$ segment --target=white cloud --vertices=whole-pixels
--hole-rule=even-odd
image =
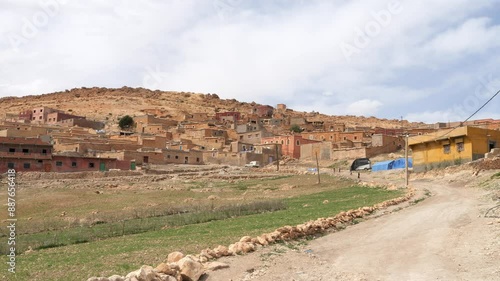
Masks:
[[[317,111],[330,114],[367,114],[396,119],[410,111],[409,118],[417,118],[421,111],[429,119],[447,117],[437,113],[448,110],[451,100],[456,100],[457,92],[462,98],[478,87],[477,77],[492,75],[499,78],[500,53],[494,51],[498,46],[499,31],[498,18],[500,1],[446,0],[401,1],[402,13],[392,16],[390,24],[384,27],[351,61],[347,61],[339,48],[340,42],[352,42],[356,28],[364,28],[373,18],[373,13],[386,9],[388,2],[384,0],[366,2],[337,0],[295,1],[292,5],[283,0],[265,1],[216,0],[212,1],[176,0],[165,1],[147,0],[143,1],[123,0],[101,1],[92,0],[84,2],[69,1],[36,36],[21,46],[20,52],[14,52],[6,40],[0,40],[0,96],[33,94],[84,86],[145,86],[167,90],[190,91],[218,94],[222,97],[265,103],[284,102],[296,110]],[[0,37],[21,32],[23,16],[29,18],[40,9],[38,0],[10,1],[0,3]],[[222,18],[213,3],[230,3]]]
[[[355,115],[368,116],[375,115],[380,107],[383,105],[380,101],[374,100],[365,99],[363,100],[357,101],[348,105],[347,108],[347,112],[350,114]]]

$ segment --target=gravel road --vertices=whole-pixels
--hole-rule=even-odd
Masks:
[[[230,268],[210,273],[205,280],[337,280],[500,280],[500,219],[482,217],[483,213],[495,204],[491,199],[486,197],[486,191],[475,188],[468,188],[442,180],[421,179],[411,183],[418,189],[426,189],[431,191],[433,195],[425,200],[407,208],[351,226],[342,231],[323,236],[297,248],[281,246],[272,246],[245,256],[223,258],[218,260],[229,264]]]

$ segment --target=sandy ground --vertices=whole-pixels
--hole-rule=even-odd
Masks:
[[[230,268],[213,272],[206,276],[204,280],[380,280],[500,280],[500,220],[496,218],[483,218],[485,211],[496,204],[484,189],[465,187],[465,184],[453,180],[441,178],[442,179],[420,179],[412,181],[412,185],[420,190],[426,189],[432,192],[432,196],[417,204],[349,227],[342,231],[326,235],[320,238],[309,241],[297,248],[280,245],[271,246],[248,255],[225,258],[218,260],[229,264]]]

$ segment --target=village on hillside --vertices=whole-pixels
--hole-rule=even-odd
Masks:
[[[186,113],[181,121],[170,118],[169,113],[159,109],[146,110],[141,116],[131,116],[134,124],[122,129],[105,125],[105,120],[93,120],[42,105],[21,112],[7,114],[0,126],[0,172],[5,173],[9,168],[21,172],[61,172],[127,170],[146,168],[150,165],[175,164],[189,164],[193,165],[216,164],[243,166],[251,162],[263,166],[279,161],[283,163],[295,160],[307,161],[324,160],[348,160],[371,157],[401,151],[405,146],[405,135],[409,136],[409,144],[413,154],[413,166],[419,171],[470,161],[482,158],[500,144],[500,120],[487,119],[458,123],[438,123],[430,125],[413,125],[396,128],[350,126],[340,122],[330,122],[317,118],[298,117],[290,114],[285,103],[274,106],[255,104],[248,112],[232,111],[221,111],[214,114],[195,112]]]

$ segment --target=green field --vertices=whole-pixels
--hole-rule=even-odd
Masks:
[[[161,216],[140,219],[154,221],[161,225],[171,225],[165,229],[149,230],[143,233],[98,239],[86,243],[84,238],[76,244],[36,250],[32,252],[18,255],[17,260],[17,274],[8,274],[6,266],[6,255],[2,257],[2,270],[0,274],[1,280],[84,280],[92,276],[109,276],[115,274],[124,275],[146,264],[155,266],[165,259],[166,255],[174,250],[186,253],[198,253],[201,249],[234,243],[241,237],[246,235],[255,236],[272,231],[281,226],[298,224],[321,217],[331,216],[343,211],[364,206],[369,206],[402,195],[402,191],[388,191],[383,189],[360,187],[346,180],[325,176],[321,185],[314,185],[314,176],[304,176],[282,177],[272,179],[243,181],[233,184],[223,182],[214,184],[212,190],[220,197],[214,210],[228,204],[259,202],[270,200],[270,205],[280,205],[274,210],[255,210],[254,214],[242,213],[229,216],[211,217],[206,214],[214,211],[208,210],[198,214],[210,218],[205,222],[191,218],[177,224],[167,223],[171,216]],[[73,231],[74,236],[78,234],[77,228],[64,228],[38,234],[42,240],[54,237],[63,237],[65,231]],[[198,192],[191,182],[190,187],[182,192],[184,197],[194,197],[188,192]],[[293,183],[295,187],[281,190],[279,186]],[[109,222],[92,226],[105,228],[113,223]],[[135,190],[131,195],[140,198]],[[60,212],[47,208],[46,212]],[[323,204],[323,200],[329,200],[329,204]],[[204,201],[199,199],[208,205],[210,200]],[[129,200],[127,195],[121,198]],[[262,190],[269,190],[265,195]],[[179,201],[181,197],[174,199]]]

